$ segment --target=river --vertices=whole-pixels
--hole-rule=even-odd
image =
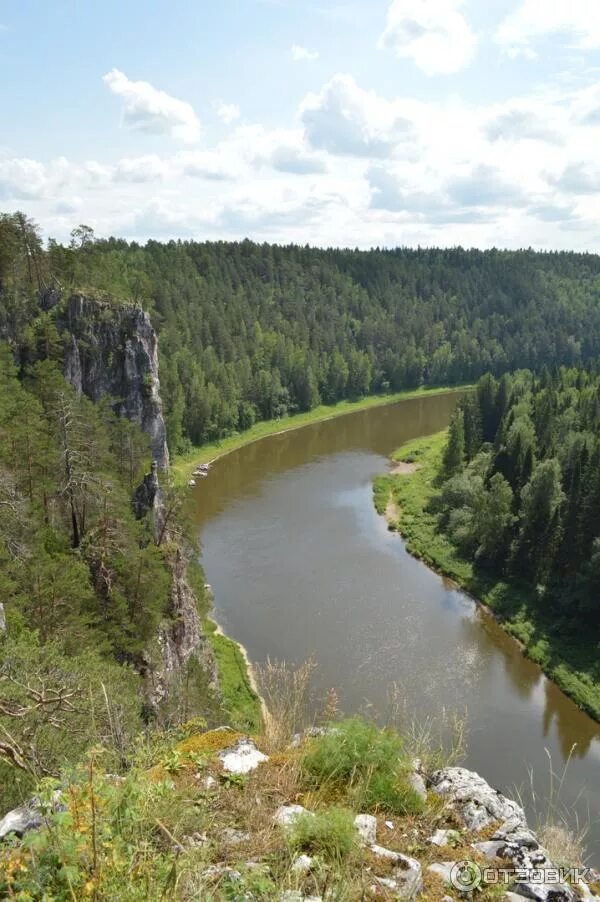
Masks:
[[[451,711],[467,718],[468,747],[465,765],[479,772],[493,785],[514,797],[516,787],[522,794],[532,822],[547,811],[552,766],[556,787],[573,747],[558,801],[561,814],[569,809],[571,822],[589,823],[589,848],[596,866],[600,863],[600,728],[519,652],[515,643],[471,599],[407,554],[402,541],[375,512],[372,500],[372,477],[388,469],[390,452],[407,440],[445,428],[458,395],[438,395],[365,410],[257,441],[219,459],[193,491],[192,508],[199,534],[206,577],[214,589],[216,618],[228,634],[242,643],[253,661],[272,659],[301,662],[313,655],[318,664],[316,680],[319,690],[336,687],[344,714],[365,711],[384,717],[392,697],[399,700],[404,722],[431,720],[435,734],[449,721]],[[531,772],[537,803],[532,804]]]

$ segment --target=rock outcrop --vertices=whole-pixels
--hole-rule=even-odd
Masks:
[[[158,340],[149,315],[135,303],[118,305],[75,293],[57,313],[56,320],[58,330],[67,336],[64,368],[65,376],[79,394],[84,394],[95,402],[109,397],[116,413],[136,424],[149,436],[153,461],[151,469],[135,492],[132,501],[135,514],[140,519],[150,514],[153,518],[155,537],[172,544],[172,538],[164,528],[161,474],[168,470],[169,458],[159,381]],[[197,599],[188,579],[186,550],[176,543],[168,558],[172,573],[169,613],[159,630],[160,661],[148,659],[143,668],[148,681],[148,703],[154,711],[167,699],[172,682],[181,674],[191,657],[195,656],[207,673],[209,685],[216,685],[217,677],[215,661],[199,617]],[[43,309],[52,309],[59,304],[55,292],[42,298]]]
[[[69,334],[65,357],[65,376],[78,392],[86,395],[95,402],[107,396],[113,398],[115,411],[138,425],[150,438],[152,454],[160,469],[168,468],[169,460],[158,373],[158,342],[149,315],[139,306],[132,304],[118,306],[77,294],[67,301],[65,310],[56,317],[58,330]]]

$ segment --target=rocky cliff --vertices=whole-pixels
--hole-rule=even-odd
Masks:
[[[131,304],[116,306],[78,294],[72,296],[66,304],[64,312],[57,316],[58,331],[69,333],[65,359],[65,375],[79,393],[83,393],[95,402],[109,395],[114,400],[116,412],[137,424],[150,438],[153,457],[160,469],[168,469],[169,460],[158,373],[158,348],[157,337],[148,315],[141,307]]]
[[[64,369],[66,377],[78,392],[97,402],[106,397],[113,399],[116,412],[139,426],[150,438],[153,461],[152,468],[136,491],[132,500],[137,517],[153,516],[155,534],[162,533],[162,541],[173,546],[168,555],[172,576],[168,616],[161,626],[158,637],[160,660],[149,658],[145,667],[150,705],[156,710],[168,697],[171,685],[183,672],[190,659],[195,657],[207,673],[209,684],[216,685],[216,666],[198,612],[198,602],[187,575],[188,554],[163,528],[163,505],[161,482],[170,464],[160,391],[157,337],[149,316],[142,308],[133,304],[118,305],[76,294],[69,299],[56,317],[57,327],[67,338]],[[46,309],[59,304],[57,297],[43,302]]]

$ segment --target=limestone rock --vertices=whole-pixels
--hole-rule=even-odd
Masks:
[[[438,829],[432,836],[427,839],[427,843],[441,847],[451,844],[454,838],[458,838],[459,834],[456,830],[448,829]]]
[[[382,881],[391,878],[376,878],[381,885],[385,885],[397,892],[400,899],[413,900],[420,893],[423,887],[422,870],[421,865],[417,860],[374,844],[369,848],[378,857],[394,863],[391,879],[394,885],[390,886]]]
[[[452,869],[453,869],[455,862],[451,861],[446,861],[444,862],[436,862],[428,866],[427,870],[432,873],[442,878],[445,884],[450,884],[451,880]]]
[[[32,830],[38,829],[45,824],[45,816],[39,799],[35,797],[26,803],[8,812],[0,821],[0,839],[12,834],[21,837],[26,833]],[[51,808],[52,812],[65,811],[66,807],[62,801],[62,793],[58,790],[54,793]]]
[[[303,854],[296,858],[292,865],[291,869],[294,873],[299,874],[303,874],[308,872],[311,870],[313,863],[313,857]]]
[[[354,820],[354,824],[361,839],[366,843],[370,845],[376,843],[377,820],[374,816],[367,814],[358,814]]]
[[[234,828],[224,828],[222,832],[222,838],[227,845],[237,845],[250,841],[250,835],[248,832]]]
[[[205,879],[212,880],[217,880],[225,878],[234,881],[238,881],[242,879],[241,873],[237,870],[222,864],[217,864],[211,866],[203,871],[202,875]]]
[[[525,827],[526,823],[524,811],[517,803],[506,798],[499,792],[495,790],[481,777],[475,773],[460,767],[449,767],[436,771],[432,776],[431,781],[433,791],[447,800],[469,830],[478,831],[484,828],[496,820],[506,821],[510,818],[516,824]]]
[[[257,768],[260,763],[268,760],[268,756],[261,752],[256,745],[251,739],[242,739],[234,746],[223,750],[218,754],[220,759],[226,772],[237,774],[246,774]]]
[[[530,882],[519,882],[514,885],[513,890],[516,895],[537,902],[576,902],[578,897],[572,889],[564,884],[546,884]]]
[[[65,314],[56,319],[59,331],[70,333],[65,359],[65,376],[79,394],[86,394],[94,403],[107,396],[115,400],[115,412],[137,424],[150,438],[152,454],[160,469],[168,469],[169,461],[158,374],[158,347],[157,338],[148,314],[135,304],[117,306],[76,293],[67,302]]]
[[[425,781],[423,777],[419,772],[415,771],[409,775],[408,782],[416,794],[425,802],[427,798],[427,790]]]
[[[285,828],[290,827],[297,818],[302,815],[308,815],[313,816],[313,813],[304,808],[303,806],[293,804],[279,807],[274,816],[274,822]]]

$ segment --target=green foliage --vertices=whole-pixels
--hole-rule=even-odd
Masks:
[[[503,389],[496,379],[512,367],[586,363],[600,352],[600,315],[596,304],[600,259],[592,255],[426,249],[365,252],[238,243],[150,242],[143,246],[114,238],[99,241],[86,226],[76,228],[67,248],[51,240],[44,253],[36,225],[19,214],[0,220],[0,329],[36,354],[44,344],[48,354],[54,338],[48,325],[31,325],[38,315],[34,289],[43,284],[61,284],[66,295],[77,289],[108,298],[129,298],[152,310],[160,332],[161,378],[171,451],[182,452],[268,420],[373,393],[395,392],[420,386],[471,382],[487,371],[493,372],[481,424],[469,419],[465,408],[466,458],[470,458],[480,428],[484,441],[492,441],[502,409]]]
[[[421,811],[424,803],[409,784],[407,776],[410,771],[410,763],[404,753],[402,739],[394,730],[380,730],[376,725],[356,717],[334,725],[324,734],[311,740],[302,759],[302,770],[308,785],[343,792],[356,808],[369,808],[402,814]]]
[[[459,406],[455,412],[450,423],[448,440],[444,454],[443,463],[443,471],[445,478],[450,478],[461,472],[465,461],[465,444],[464,415],[462,410]]]
[[[295,818],[289,830],[289,844],[294,853],[304,853],[320,857],[327,861],[340,864],[358,847],[356,830],[354,826],[352,813],[346,809],[334,807],[327,810],[317,812],[313,814],[302,814]]]
[[[600,559],[596,537],[600,535],[600,447],[593,433],[598,431],[598,375],[581,370],[561,370],[553,374],[551,386],[529,374],[518,373],[501,381],[491,400],[503,411],[497,422],[493,445],[485,443],[463,472],[440,485],[439,480],[447,432],[409,442],[395,453],[400,460],[419,458],[419,467],[414,473],[384,477],[387,496],[379,489],[378,507],[391,496],[397,510],[398,527],[411,553],[457,582],[494,611],[508,631],[522,643],[527,653],[578,705],[600,720],[600,666],[597,652],[600,624]],[[538,411],[535,439],[539,449],[543,433],[546,461],[535,460],[531,477],[521,491],[513,492],[504,473],[506,438],[515,419],[521,417],[525,406]],[[537,399],[540,392],[552,392],[552,428],[548,428]],[[479,384],[476,397],[487,399],[490,380],[486,378]]]
[[[229,722],[234,728],[246,730],[251,733],[259,732],[262,722],[262,715],[260,701],[249,680],[248,667],[238,644],[218,631],[214,623],[208,620],[205,625],[207,629],[209,639],[217,662],[219,674],[219,686],[222,699],[222,705]]]
[[[105,659],[90,649],[81,654],[65,653],[61,642],[51,641],[40,644],[34,634],[24,632],[16,639],[10,637],[3,642],[0,669],[0,730],[2,737],[3,759],[35,779],[47,774],[57,774],[67,761],[74,763],[81,759],[89,745],[101,743],[111,749],[110,766],[119,768],[141,726],[139,716],[139,680],[133,670]],[[4,807],[14,800],[10,792],[12,781],[7,781],[0,793],[0,805]]]

